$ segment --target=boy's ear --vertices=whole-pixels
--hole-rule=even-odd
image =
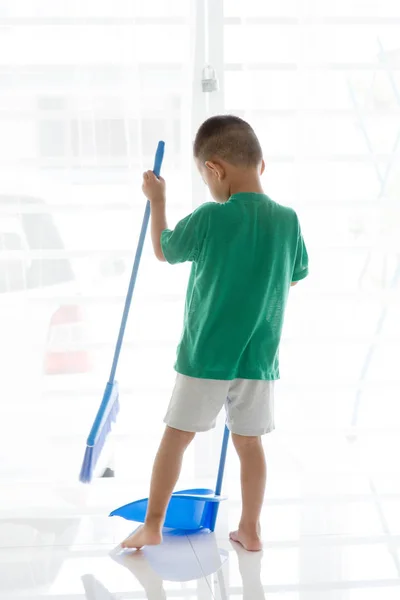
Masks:
[[[263,175],[264,172],[266,167],[264,159],[263,159],[261,163],[260,174],[261,175]]]
[[[205,164],[206,168],[216,177],[219,179],[217,180],[223,180],[225,177],[225,170],[221,164],[211,161],[206,161]]]

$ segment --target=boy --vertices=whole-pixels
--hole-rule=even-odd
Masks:
[[[266,465],[261,436],[274,429],[273,401],[274,381],[279,378],[278,353],[284,314],[289,288],[308,275],[308,258],[297,216],[293,210],[276,204],[264,194],[260,179],[265,167],[260,144],[251,126],[235,116],[217,116],[209,119],[199,128],[194,144],[194,157],[201,175],[216,202],[205,203],[178,224],[173,231],[168,230],[166,216],[165,182],[150,171],[144,174],[143,190],[151,205],[151,234],[156,257],[171,264],[189,261],[193,263],[187,291],[184,328],[177,354],[177,380],[165,419],[166,430],[154,463],[146,523],[122,543],[123,548],[138,548],[161,543],[163,522],[170,498],[179,476],[184,453],[196,433],[213,429],[220,409],[225,405],[228,425],[241,462],[242,514],[238,530],[230,534],[230,538],[250,551],[259,551],[262,547],[259,522],[266,484]]]

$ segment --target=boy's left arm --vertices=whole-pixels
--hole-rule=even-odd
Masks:
[[[299,228],[298,244],[297,249],[294,270],[292,278],[291,286],[297,285],[299,281],[303,280],[304,278],[308,276],[309,269],[308,265],[309,261],[308,258],[308,254],[301,231]]]

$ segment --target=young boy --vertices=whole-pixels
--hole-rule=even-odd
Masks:
[[[238,530],[230,534],[230,538],[250,551],[259,551],[262,547],[259,522],[266,484],[266,465],[261,436],[274,430],[274,380],[279,378],[278,353],[284,314],[290,287],[308,275],[308,258],[297,216],[293,210],[276,204],[264,194],[260,179],[265,167],[259,141],[249,124],[235,116],[217,116],[209,119],[199,128],[194,144],[194,157],[200,173],[216,202],[205,203],[178,224],[172,232],[167,228],[165,182],[150,171],[144,174],[143,190],[151,205],[151,234],[156,257],[171,264],[191,261],[192,268],[187,291],[184,328],[176,361],[177,380],[165,419],[166,430],[154,463],[146,523],[122,543],[123,548],[138,548],[161,543],[164,518],[171,495],[179,477],[184,452],[196,434],[213,428],[220,411],[225,404],[228,425],[241,463],[242,513]]]

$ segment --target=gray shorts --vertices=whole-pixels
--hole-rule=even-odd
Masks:
[[[274,428],[274,381],[237,379],[230,381],[193,378],[178,373],[170,404],[164,422],[170,427],[184,431],[195,432],[204,432],[214,428],[221,409],[225,406],[227,417],[227,424],[232,433],[244,436],[258,436],[271,432]]]

